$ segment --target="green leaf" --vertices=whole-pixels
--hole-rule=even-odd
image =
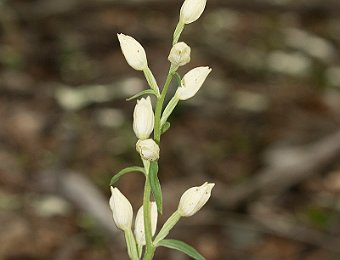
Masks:
[[[122,176],[127,173],[134,172],[140,172],[145,174],[144,168],[136,166],[131,166],[133,167],[128,167],[123,169],[113,176],[110,182],[110,186],[113,186],[120,178]]]
[[[161,214],[162,214],[162,195],[161,186],[157,175],[158,171],[158,163],[156,162],[151,162],[150,164],[149,173],[148,175],[152,193],[153,193],[153,196],[156,202],[158,212]]]
[[[139,97],[146,94],[150,94],[155,95],[157,96],[155,91],[152,89],[148,89],[144,90],[138,93],[131,97],[126,99],[126,101],[129,101]]]
[[[170,127],[170,123],[169,122],[165,122],[162,126],[161,130],[161,134],[164,134]]]
[[[182,252],[186,254],[194,259],[199,260],[205,260],[205,258],[195,249],[191,246],[182,241],[178,240],[170,239],[165,239],[158,242],[158,246],[161,246],[177,250]]]

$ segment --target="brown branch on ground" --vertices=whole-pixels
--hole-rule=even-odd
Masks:
[[[246,182],[234,187],[223,188],[219,190],[220,195],[215,196],[215,198],[220,204],[229,208],[236,207],[245,201],[254,198],[260,198],[267,194],[276,195],[281,193],[291,187],[298,184],[315,174],[321,169],[333,162],[337,158],[339,158],[340,148],[340,131],[339,131],[315,143],[302,147],[291,148],[275,152],[271,162],[267,167],[259,172],[252,178]]]
[[[271,204],[269,207],[263,207],[260,205],[256,205],[253,209],[250,215],[251,219],[255,221],[259,225],[263,228],[269,233],[293,240],[315,245],[319,247],[330,251],[340,253],[339,243],[340,245],[340,240],[338,237],[326,234],[327,233],[318,230],[307,227],[300,223],[294,218],[289,216],[274,212]]]

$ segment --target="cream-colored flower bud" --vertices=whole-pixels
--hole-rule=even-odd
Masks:
[[[190,54],[191,50],[189,46],[186,43],[182,42],[177,42],[172,48],[168,57],[168,59],[174,67],[177,67],[182,66],[190,62]]]
[[[152,106],[150,97],[149,96],[145,99],[146,98],[142,98],[139,100],[137,100],[137,103],[134,109],[133,118],[133,129],[135,133],[138,138],[143,140],[148,138],[153,130],[154,126],[154,114]]]
[[[134,234],[135,232],[136,242],[140,245],[145,245],[146,243],[145,236],[144,219],[144,215],[143,206],[141,206],[137,213],[135,223],[135,227]],[[151,202],[151,228],[152,236],[154,235],[156,231],[157,221],[158,216],[157,207],[155,202]]]
[[[115,223],[118,228],[125,231],[126,230],[131,229],[133,216],[133,210],[131,205],[127,198],[116,188],[111,187],[111,192],[112,194],[109,203],[113,214],[113,218]]]
[[[136,70],[142,71],[148,67],[146,55],[145,51],[141,44],[132,37],[127,35],[121,34],[117,34],[123,54],[124,55],[127,62],[130,66]]]
[[[215,184],[213,183],[207,183],[207,182],[202,185],[198,187],[193,187],[189,189],[182,195],[179,203],[178,210],[179,214],[184,217],[188,217],[193,215],[203,207],[211,196],[211,191]]]
[[[212,71],[209,67],[198,67],[191,70],[183,76],[181,83],[181,86],[177,89],[176,93],[177,97],[181,100],[186,100],[194,96],[201,87],[209,73]]]
[[[180,10],[180,20],[185,24],[189,24],[195,21],[200,17],[204,10],[206,5],[207,0],[185,0]]]
[[[140,154],[143,160],[148,160],[152,161],[160,159],[159,158],[159,154],[160,150],[159,147],[156,142],[152,139],[148,139],[144,140],[138,140],[138,142],[136,144],[136,149]]]

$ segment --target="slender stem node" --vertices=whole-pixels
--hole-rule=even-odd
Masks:
[[[146,174],[145,184],[144,188],[143,205],[144,223],[145,235],[146,245],[145,254],[143,259],[146,260],[152,259],[155,249],[152,242],[152,237],[151,216],[151,207],[150,202],[151,188],[148,177],[149,171],[149,162],[144,160],[143,161],[144,165]]]
[[[157,100],[155,114],[154,133],[154,138],[157,144],[158,143],[159,144],[160,143],[161,131],[161,117],[163,105],[165,98],[167,92],[173,77],[174,73],[175,72],[173,67],[171,66],[168,73],[166,81],[162,90],[161,95]]]
[[[181,20],[182,19],[180,19],[177,25],[173,35],[173,43],[171,44],[175,45],[178,41],[183,30],[185,25]]]

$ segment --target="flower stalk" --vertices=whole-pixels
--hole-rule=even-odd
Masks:
[[[143,204],[138,211],[135,221],[134,234],[131,229],[133,214],[132,206],[126,197],[116,188],[111,187],[112,195],[110,202],[110,206],[113,213],[113,218],[117,227],[124,231],[129,257],[134,260],[141,259],[152,260],[157,246],[167,246],[181,251],[191,256],[195,255],[194,259],[205,259],[195,249],[181,241],[165,239],[171,230],[182,217],[188,217],[194,214],[202,208],[209,198],[214,184],[205,183],[201,186],[192,188],[186,191],[182,196],[177,210],[171,215],[153,240],[153,236],[156,230],[158,213],[162,213],[162,196],[161,187],[158,177],[158,162],[160,155],[160,146],[161,136],[170,126],[168,120],[179,101],[184,101],[194,96],[201,87],[211,70],[209,67],[198,67],[186,73],[181,81],[177,72],[178,68],[190,62],[191,49],[186,43],[178,41],[185,26],[197,20],[203,12],[206,4],[206,0],[185,0],[180,11],[179,20],[173,35],[172,46],[168,58],[171,64],[161,92],[153,74],[148,65],[146,54],[142,45],[132,37],[124,34],[117,34],[123,54],[128,64],[134,69],[143,72],[147,83],[150,88],[134,95],[130,100],[146,94],[156,96],[155,111],[153,109],[150,96],[138,100],[134,110],[133,119],[133,129],[137,138],[136,149],[140,156],[144,167],[129,167],[119,172],[111,181],[112,186],[121,176],[132,171],[138,171],[144,173],[145,177]],[[164,108],[166,97],[174,76],[178,79],[178,85],[174,95]],[[152,196],[155,201],[150,201]],[[153,138],[150,137],[153,131]]]
[[[137,250],[135,238],[133,234],[131,229],[127,229],[129,230],[125,230],[124,233],[125,238],[128,250],[128,254],[131,259],[134,260],[138,260],[139,258],[138,252]]]
[[[154,136],[154,140],[159,144],[160,143],[161,133],[161,117],[164,100],[171,82],[173,78],[173,73],[176,71],[173,71],[173,67],[171,66],[168,73],[161,95],[157,100],[155,114]]]
[[[160,231],[157,235],[154,240],[154,244],[157,246],[158,243],[168,235],[170,231],[177,223],[180,220],[181,216],[178,211],[175,211],[168,219],[164,224]]]
[[[145,235],[146,245],[145,254],[143,259],[146,260],[152,259],[155,249],[152,242],[152,235],[151,216],[150,197],[151,193],[151,189],[150,184],[147,178],[146,179],[144,189],[143,205],[144,211],[143,209],[144,221]]]

